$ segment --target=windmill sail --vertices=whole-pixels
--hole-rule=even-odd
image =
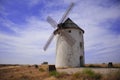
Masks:
[[[59,22],[59,23],[63,23],[65,19],[74,5],[74,3],[71,3],[70,5],[64,14]]]
[[[47,17],[47,21],[50,25],[51,24],[52,27],[55,28],[57,27],[57,22],[54,20],[49,16]]]
[[[44,47],[44,51],[46,51],[46,50],[53,39],[54,38],[54,34],[52,34],[49,38],[47,42]]]
[[[64,37],[67,42],[72,46],[75,42],[75,40],[68,34],[63,30],[62,32],[61,30],[61,33]],[[50,25],[51,24],[52,27],[55,28],[57,27],[57,29],[62,28],[62,26],[58,26],[57,22],[54,20],[49,16],[47,17],[47,21]],[[59,24],[64,22],[65,19],[74,5],[74,3],[71,3],[67,10],[66,11],[62,18],[59,22]],[[44,49],[44,52],[46,50],[53,39],[54,38],[54,34],[53,32],[49,39],[45,45],[43,49]]]

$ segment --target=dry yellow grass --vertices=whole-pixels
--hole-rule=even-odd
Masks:
[[[35,68],[34,66],[29,67],[27,66],[19,66],[21,67],[16,67],[12,68],[14,67],[10,68],[8,66],[8,70],[7,67],[4,69],[0,69],[0,80],[27,80],[25,79],[30,80],[39,79],[43,79],[49,76],[50,75],[46,72],[43,72],[39,71],[39,68]]]
[[[104,68],[108,67],[108,64],[104,63],[102,64],[85,64],[85,67],[97,67]],[[120,68],[120,63],[114,63],[113,66],[114,67],[116,68]]]
[[[49,71],[48,73],[48,65],[41,65],[37,67],[35,67],[35,65],[23,65],[19,66],[7,66],[3,67],[5,66],[0,67],[0,80],[84,80],[84,78],[88,77],[89,79],[94,80],[96,79],[91,78],[91,76],[89,76],[85,74],[84,75],[81,73],[82,71],[69,74],[66,72],[52,72],[52,75]],[[114,72],[112,72],[108,74],[102,75],[103,74],[99,74],[103,77],[98,79],[99,80],[109,80],[111,78],[113,80],[120,80],[119,74],[120,76],[120,70],[117,72],[112,73]],[[97,73],[93,71],[92,74],[93,77],[93,73],[95,76],[96,77],[97,77],[96,75]],[[91,72],[87,72],[90,74],[91,75]],[[118,64],[117,66],[119,66]]]

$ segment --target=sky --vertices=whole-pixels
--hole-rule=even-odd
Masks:
[[[74,22],[85,31],[84,35],[85,59],[85,63],[106,63],[111,62],[116,63],[120,63],[120,0],[0,0],[0,64],[40,64],[45,61],[46,61],[50,64],[55,64],[56,48],[56,38],[54,39],[47,50],[48,51],[43,51],[43,47],[48,39],[50,35],[54,30],[51,26],[46,20],[47,17],[50,16],[55,20],[58,22],[72,1],[73,2],[76,3],[68,16]]]

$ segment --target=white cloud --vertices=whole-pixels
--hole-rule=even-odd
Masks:
[[[116,6],[114,5],[110,7],[104,7],[99,5],[97,5],[103,1],[98,2],[100,1],[95,2],[86,0],[87,1],[81,1],[75,0],[76,4],[72,11],[70,13],[70,18],[82,28],[85,30],[84,39],[85,37],[85,48],[86,62],[97,62],[101,61],[102,63],[101,57],[105,62],[108,58],[108,62],[110,60],[115,60],[111,58],[116,56],[116,60],[119,60],[118,56],[120,52],[119,51],[118,49],[120,48],[120,34],[112,34],[114,33],[110,31],[105,27],[109,27],[111,24],[104,26],[104,24],[101,25],[101,23],[110,19],[115,19],[120,17],[120,9],[119,11],[120,6]],[[26,24],[19,25],[14,23],[11,21],[7,20],[3,20],[3,23],[5,26],[18,34],[18,36],[11,36],[6,34],[0,33],[0,43],[3,43],[1,47],[0,46],[0,51],[3,52],[14,54],[20,54],[26,56],[30,55],[34,56],[39,55],[39,56],[44,55],[54,56],[56,55],[51,53],[55,53],[55,41],[53,41],[46,52],[43,52],[42,48],[46,42],[50,35],[54,29],[44,20],[43,20],[39,17],[34,15],[32,16],[28,16],[26,19]],[[54,6],[64,5],[65,7],[73,0],[69,1],[63,1],[65,0],[59,2],[65,2],[56,4],[56,1],[54,2],[49,3],[49,0],[45,6],[44,4],[45,11],[41,12],[42,18],[44,17],[45,18],[48,16],[50,16],[57,21],[61,18],[66,9],[62,8],[54,11],[52,8]],[[32,6],[34,6],[40,3],[39,0],[32,1],[29,4]],[[105,55],[109,53],[109,57],[108,57]],[[46,58],[47,60],[51,60],[50,58]],[[49,12],[49,13],[46,11],[47,9]],[[112,53],[115,52],[115,55]],[[45,3],[44,0],[43,3]]]
[[[3,15],[3,17],[8,15],[9,14],[5,12],[5,8],[0,4],[0,12],[1,18]]]
[[[48,52],[44,52],[43,49],[43,45],[44,47],[45,42],[48,38],[48,37],[51,32],[51,30],[48,30],[49,28],[48,29],[44,27],[47,27],[46,23],[43,21],[39,20],[36,18],[35,17],[33,18],[30,17],[28,23],[25,24],[27,25],[21,25],[23,26],[27,27],[26,28],[22,30],[18,28],[18,26],[15,26],[13,29],[11,23],[10,24],[7,22],[3,23],[6,25],[9,25],[9,27],[7,27],[14,31],[18,34],[18,36],[14,36],[10,35],[12,36],[6,34],[2,34],[1,32],[0,37],[0,43],[6,44],[0,47],[1,49],[8,48],[9,48],[8,51],[9,52],[18,54],[17,53],[28,55],[26,54],[33,54],[31,55],[40,54],[46,55],[42,53],[46,53],[50,54],[53,52],[51,50],[55,49],[52,46],[49,50],[48,48],[49,53]],[[13,30],[16,28],[15,27],[19,29]]]
[[[38,4],[40,4],[38,3],[42,0],[30,0],[27,2],[30,7],[32,7]]]

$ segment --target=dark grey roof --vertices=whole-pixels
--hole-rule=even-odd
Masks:
[[[82,29],[69,18],[67,18],[63,24],[62,27],[65,28],[76,28],[81,30],[81,32],[82,30],[84,34],[84,30]]]

